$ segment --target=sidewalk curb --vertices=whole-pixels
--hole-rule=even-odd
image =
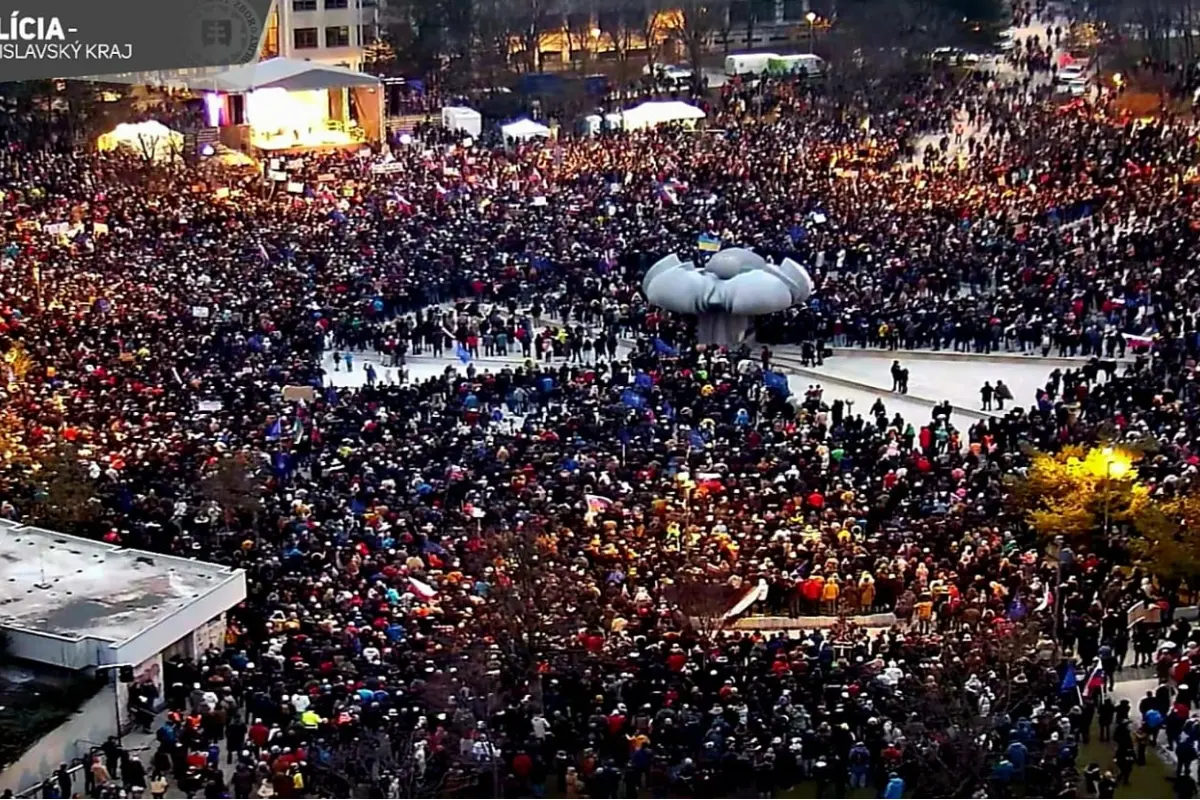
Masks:
[[[799,365],[799,359],[794,360],[788,355],[781,356],[777,354],[773,360],[786,367],[786,372],[810,378],[819,383],[840,385],[872,393],[882,398],[895,397],[914,401],[920,404],[929,406],[930,410],[942,402],[917,395],[892,392],[875,385],[838,376],[833,376]],[[1001,416],[995,412],[987,412],[958,405],[951,403],[952,413],[970,418],[974,421]]]
[[[930,349],[908,350],[903,349],[893,350],[875,348],[843,347],[830,347],[834,357],[845,356],[863,356],[873,358],[900,360],[916,358],[944,361],[983,363],[1047,364],[1047,375],[1055,367],[1069,367],[1074,368],[1086,364],[1091,357],[1078,356],[1074,357],[1041,356],[1033,353],[1022,355],[1014,353],[968,353],[945,350],[936,351]],[[774,349],[778,353],[799,354],[800,348],[795,345],[780,345]],[[1133,363],[1133,359],[1128,357],[1124,359],[1117,358],[1111,359],[1119,364]]]

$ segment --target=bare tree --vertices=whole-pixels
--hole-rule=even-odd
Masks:
[[[512,30],[517,31],[527,70],[531,72],[541,72],[543,67],[541,47],[543,35],[548,32],[559,28],[562,21],[560,15],[556,13],[554,0],[524,0],[520,2],[513,2],[510,6],[510,15],[513,22]]]
[[[683,46],[687,54],[689,65],[693,72],[693,81],[699,85],[702,75],[702,58],[707,44],[714,35],[725,23],[728,16],[729,0],[682,0],[671,15],[670,32]]]
[[[489,82],[494,84],[497,71],[508,68],[510,64],[514,43],[521,41],[520,16],[514,8],[514,0],[480,0],[472,5],[472,40],[476,58],[482,61],[481,65],[489,74]]]
[[[223,457],[200,482],[199,497],[216,505],[221,510],[226,533],[240,525],[256,526],[261,508],[262,487],[259,482],[261,469],[242,452]]]
[[[704,641],[711,641],[719,631],[725,627],[729,610],[749,592],[757,592],[757,586],[734,586],[727,582],[715,580],[694,569],[688,569],[678,573],[674,582],[664,587],[663,596],[677,608],[682,626],[691,630]]]
[[[665,19],[664,0],[646,0],[642,5],[641,17],[642,23],[640,32],[646,50],[648,70],[653,74],[655,65],[656,51],[659,41],[665,32],[666,24]]]
[[[566,34],[571,58],[579,71],[585,74],[589,72],[592,60],[598,45],[601,32],[593,20],[592,14],[588,11],[577,10],[568,14],[566,20]]]
[[[622,0],[615,0],[603,6],[597,16],[597,26],[601,35],[608,43],[616,57],[619,84],[625,86],[631,78],[629,66],[630,54],[635,45],[636,38],[643,24],[638,9],[642,3]]]
[[[88,525],[99,517],[100,507],[95,485],[81,462],[78,450],[72,443],[62,443],[48,452],[41,460],[34,477],[37,487],[30,515],[35,523],[66,533],[85,533]]]
[[[916,796],[943,797],[967,797],[987,785],[994,767],[1001,755],[998,721],[1032,699],[1053,665],[1039,658],[1037,647],[1039,640],[1037,628],[1013,624],[993,637],[981,637],[979,659],[958,658],[931,665],[920,678],[912,674],[899,684],[889,715],[905,720],[906,752],[915,762],[916,769],[911,770],[913,785],[905,786]],[[991,668],[986,673],[978,667],[984,663]]]

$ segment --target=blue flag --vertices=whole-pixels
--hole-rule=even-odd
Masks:
[[[333,386],[329,386],[326,390],[325,395],[326,402],[332,405],[338,405],[339,399],[337,388]]]
[[[704,449],[706,442],[704,436],[698,430],[694,429],[689,433],[688,442],[690,447],[694,449]]]
[[[627,389],[622,393],[621,400],[623,404],[630,408],[639,409],[643,409],[646,404],[645,398],[633,389]]]
[[[1060,692],[1064,694],[1076,689],[1077,687],[1077,676],[1073,666],[1068,666],[1061,683]]]
[[[673,421],[675,417],[675,410],[669,401],[664,400],[662,408],[662,416],[668,421]]]
[[[276,474],[280,476],[287,474],[290,467],[290,458],[288,454],[284,452],[276,452],[273,458],[273,467]]]
[[[654,348],[656,353],[667,357],[678,357],[679,353],[677,349],[669,345],[660,338],[656,337],[653,342]]]
[[[455,354],[465,365],[471,361],[471,356],[468,350],[460,343],[455,346]]]
[[[268,440],[279,439],[282,435],[282,430],[281,419],[277,418],[272,425],[268,426],[266,430],[266,437]]]
[[[778,392],[784,397],[789,397],[791,393],[787,378],[784,374],[766,369],[763,373],[763,381],[765,386],[770,390]]]
[[[628,429],[623,426],[619,428],[617,433],[617,437],[620,442],[627,445],[630,441],[630,435]]]

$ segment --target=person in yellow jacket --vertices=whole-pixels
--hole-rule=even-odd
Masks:
[[[932,628],[932,620],[934,604],[931,596],[927,593],[922,593],[921,597],[914,606],[915,615],[917,622],[918,632],[923,634],[931,632]]]
[[[838,600],[840,593],[840,584],[838,576],[835,573],[827,578],[822,589],[822,603],[823,613],[832,614],[836,613]]]
[[[862,610],[866,613],[872,613],[874,609],[874,602],[876,590],[875,583],[872,575],[868,572],[864,571],[859,581],[859,600]]]

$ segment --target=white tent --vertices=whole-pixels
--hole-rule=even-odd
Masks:
[[[110,151],[122,147],[132,149],[150,161],[169,161],[180,157],[183,151],[184,139],[182,134],[155,120],[136,123],[121,123],[113,130],[100,136],[97,142],[97,148],[101,151]]]
[[[522,141],[540,137],[545,138],[550,137],[550,128],[526,118],[501,126],[501,132],[505,141],[511,140]]]
[[[449,130],[463,132],[473,137],[479,137],[482,131],[482,118],[479,112],[471,108],[459,106],[442,107],[442,125]]]
[[[675,122],[692,125],[697,121],[705,118],[705,113],[697,107],[681,101],[651,101],[623,111],[624,128],[628,130],[636,130],[653,127],[664,123]]]
[[[367,86],[378,86],[382,83],[377,77],[350,69],[297,59],[279,57],[232,68],[213,77],[202,81],[203,88],[211,88],[230,93],[244,93],[259,89],[276,88],[292,91],[299,91]]]

